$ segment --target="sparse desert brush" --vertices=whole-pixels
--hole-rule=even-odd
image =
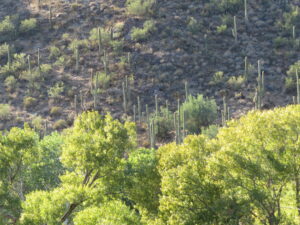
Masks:
[[[8,104],[0,104],[0,118],[1,120],[5,120],[9,118],[11,114],[11,106]]]
[[[142,16],[148,15],[151,11],[151,9],[153,6],[155,2],[155,0],[127,0],[126,5],[127,5],[127,9],[128,13],[133,15]]]
[[[26,109],[28,109],[32,107],[36,104],[37,100],[36,98],[32,97],[28,96],[30,97],[25,97],[23,100],[23,104]]]

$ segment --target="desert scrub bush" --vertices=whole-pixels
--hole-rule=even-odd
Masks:
[[[168,110],[169,109],[165,107],[161,107],[159,111],[157,117],[153,112],[150,116],[151,119],[155,119],[156,126],[156,130],[155,133],[158,138],[163,139],[170,138],[171,134],[171,131],[174,129],[173,118],[172,112]]]
[[[31,120],[31,124],[34,129],[40,131],[43,129],[43,118],[40,116],[34,116]]]
[[[9,119],[9,118],[11,114],[11,106],[8,104],[0,104],[0,120],[4,120]]]
[[[31,19],[27,19],[22,21],[21,22],[19,29],[19,32],[22,34],[26,34],[34,32],[37,28],[37,20],[34,18],[29,18]]]
[[[50,72],[51,72],[52,68],[53,67],[49,64],[41,64],[40,67],[40,72],[43,77],[47,77]]]
[[[213,76],[210,82],[208,83],[211,85],[218,85],[224,82],[225,78],[224,76],[224,72],[222,71],[217,71]]]
[[[27,68],[27,66],[26,55],[23,53],[19,53],[21,54],[15,54],[13,55],[13,59],[11,63],[12,64],[7,64],[1,67],[0,68],[0,76],[5,77],[12,75],[19,76],[19,74]]]
[[[55,46],[51,46],[49,49],[50,53],[49,54],[49,59],[57,59],[60,55],[61,57],[61,52],[59,48]]]
[[[140,16],[144,16],[147,15],[151,13],[151,10],[155,2],[155,0],[127,0],[126,3],[126,7],[129,14]]]
[[[246,79],[243,75],[239,75],[241,76],[234,76],[230,77],[228,81],[227,82],[228,86],[233,89],[236,90],[240,89],[243,84],[245,83]]]
[[[5,19],[0,22],[0,41],[5,41],[12,40],[15,35],[15,26],[11,17],[10,16],[6,16]]]
[[[185,118],[186,128],[189,132],[190,133],[200,133],[201,129],[201,127],[206,127],[213,123],[216,120],[217,116],[217,106],[215,100],[213,99],[204,98],[203,95],[199,95],[196,97],[189,95],[186,101],[182,104],[180,108],[182,116],[184,112]]]
[[[194,17],[190,17],[187,22],[187,27],[190,32],[194,34],[198,32],[200,30],[200,26],[199,23]]]
[[[223,24],[219,26],[218,25],[216,29],[218,34],[224,34],[227,30],[227,25],[225,24]]]
[[[125,23],[122,21],[118,22],[114,25],[114,36],[115,38],[119,38],[122,37],[123,33],[123,31]]]
[[[93,28],[90,32],[89,40],[92,42],[93,46],[97,46],[100,38],[101,44],[106,47],[109,46],[109,43],[111,39],[111,33],[107,30],[103,28],[99,27],[95,28]],[[100,28],[100,32],[99,31]],[[100,37],[99,34],[100,33]]]
[[[58,116],[62,114],[62,108],[57,106],[55,106],[51,108],[50,113],[51,116]]]
[[[67,127],[67,122],[65,120],[61,119],[59,120],[58,120],[53,124],[53,128],[54,130],[58,130],[63,129]]]
[[[23,104],[26,110],[27,109],[28,109],[32,107],[37,103],[37,99],[33,97],[32,97],[28,96],[30,97],[25,97],[23,100]]]
[[[17,81],[14,76],[9,76],[5,79],[4,83],[7,90],[7,91],[12,92],[17,88]]]
[[[131,36],[132,40],[136,41],[140,41],[145,40],[148,38],[151,33],[151,32],[155,31],[155,24],[153,20],[148,20],[144,22],[143,27],[144,28],[138,28],[134,27],[131,32]]]
[[[243,5],[244,1],[240,0],[222,0],[220,4],[216,3],[219,5],[221,11],[223,12],[230,13],[234,13],[236,12],[243,7]]]
[[[56,99],[60,97],[64,90],[64,86],[63,82],[57,82],[53,87],[49,88],[48,92],[48,96],[51,98]]]
[[[94,77],[93,80],[94,78],[94,86],[96,86],[100,89],[107,89],[109,85],[111,77],[104,72],[97,72]],[[99,91],[98,89],[97,91]]]
[[[89,43],[88,44],[88,40],[85,39],[81,40],[75,39],[72,41],[71,42],[68,47],[69,49],[69,50],[73,51],[74,54],[77,48],[79,49],[83,49],[87,48]]]
[[[3,57],[7,57],[8,53],[8,48],[10,48],[10,53],[12,53],[12,49],[14,49],[12,47],[5,43],[1,45],[0,46],[0,57],[2,58]]]
[[[298,71],[299,77],[300,75],[300,60],[290,66],[288,71],[287,72],[287,77],[285,79],[285,87],[287,92],[291,92],[295,91],[296,87],[296,70]]]
[[[289,46],[292,44],[292,41],[285,37],[278,37],[274,39],[273,44],[274,42],[274,47],[277,48],[279,48]]]
[[[300,27],[300,11],[298,6],[293,6],[290,12],[287,12],[283,14],[283,20],[278,22],[277,25],[282,28],[288,33],[291,33],[292,29],[293,26]]]
[[[124,40],[113,40],[109,42],[111,43],[110,44],[114,52],[119,53],[121,53],[123,50],[124,44]]]

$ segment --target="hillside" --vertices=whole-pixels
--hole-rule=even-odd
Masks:
[[[102,113],[110,112],[116,118],[133,117],[133,105],[138,105],[137,99],[139,95],[141,111],[145,112],[147,103],[151,112],[155,111],[155,95],[159,105],[164,105],[167,99],[172,110],[176,109],[178,99],[183,103],[187,86],[189,94],[195,95],[199,93],[207,97],[216,99],[220,116],[224,95],[233,117],[237,117],[254,108],[254,98],[257,85],[257,65],[258,59],[264,74],[264,90],[262,108],[271,108],[293,103],[292,96],[296,96],[296,85],[286,82],[287,72],[290,66],[299,60],[299,34],[300,13],[297,5],[299,1],[277,1],[255,0],[246,2],[247,8],[248,20],[245,19],[244,1],[234,0],[222,1],[168,0],[147,1],[152,2],[148,8],[135,6],[129,7],[124,0],[74,1],[18,1],[3,0],[0,9],[0,52],[1,60],[0,77],[1,130],[14,126],[22,126],[24,122],[28,122],[38,129],[43,130],[61,129],[71,125],[77,113],[94,108]],[[5,43],[9,44],[9,58],[8,56]],[[124,112],[124,93],[125,91],[126,112]],[[100,27],[101,44],[99,49],[99,31]],[[245,68],[245,56],[247,61]]]

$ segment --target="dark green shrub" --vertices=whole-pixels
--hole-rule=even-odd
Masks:
[[[173,115],[171,111],[170,111],[165,107],[161,107],[159,112],[157,116],[155,118],[155,114],[154,112],[151,116],[152,119],[155,119],[156,123],[156,134],[157,138],[162,139],[170,138],[171,136],[171,131],[174,130]]]
[[[289,67],[289,70],[287,72],[287,77],[285,79],[285,87],[287,92],[292,92],[296,90],[296,70],[298,70],[299,77],[300,75],[300,60],[299,60]]]
[[[215,100],[211,99],[211,100],[203,97],[203,95],[199,95],[196,97],[194,97],[190,95],[185,102],[181,105],[180,109],[182,115],[184,112],[185,118],[186,129],[190,132],[188,133],[199,133],[201,129],[201,127],[205,127],[210,125],[210,124],[214,122],[217,117],[217,106]]]
[[[193,17],[191,17],[188,19],[187,26],[190,32],[194,34],[198,32],[200,30],[200,26],[198,21]]]
[[[292,7],[290,12],[284,13],[282,21],[278,23],[279,27],[283,28],[286,32],[290,33],[292,32],[292,28],[293,26],[300,27],[300,11],[298,7],[296,6],[294,7]]]
[[[11,17],[10,16],[6,16],[4,20],[0,22],[0,41],[7,41],[13,39],[13,38],[15,34],[15,26]]]

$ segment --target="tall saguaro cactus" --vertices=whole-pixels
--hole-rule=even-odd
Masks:
[[[11,69],[11,56],[10,45],[8,45],[7,48],[7,59],[8,57],[7,62],[8,60],[7,64],[8,62],[8,68]]]
[[[188,83],[189,82],[185,81],[185,100],[187,100],[189,93],[188,87]]]
[[[102,39],[101,28],[99,27],[97,31],[98,46],[98,51],[100,59],[101,59],[102,51]]]
[[[244,0],[244,12],[245,22],[247,25],[249,21],[248,16],[248,11],[247,0]]]
[[[248,80],[249,74],[249,67],[248,58],[249,57],[245,56],[244,63],[244,76],[246,80]]]
[[[142,119],[141,112],[141,105],[140,98],[138,95],[137,99],[138,109],[138,118],[140,124]]]
[[[50,4],[49,9],[49,16],[48,20],[49,18],[50,29],[53,29],[53,25],[52,16],[52,7]]]
[[[230,114],[229,110],[230,108],[228,106],[227,101],[225,96],[223,96],[223,103],[222,118],[222,125],[225,126],[226,126],[226,121],[230,119]]]
[[[127,100],[126,91],[125,84],[126,83],[122,82],[122,86],[123,96],[123,106],[125,114],[127,113]]]
[[[78,44],[76,44],[75,51],[76,64],[75,68],[78,73],[79,70],[79,48]]]
[[[296,78],[297,92],[297,104],[300,104],[300,87],[299,80],[298,69],[296,69]]]
[[[234,28],[232,30],[233,37],[235,38],[235,42],[237,43],[238,38],[237,25],[236,16],[234,16],[233,19],[234,25],[233,23]]]
[[[255,105],[255,109],[261,109],[262,105],[262,101],[264,93],[264,73],[265,72],[261,71],[261,63],[259,59],[258,61],[258,76],[257,80],[258,84],[256,90],[255,96],[254,99]]]

